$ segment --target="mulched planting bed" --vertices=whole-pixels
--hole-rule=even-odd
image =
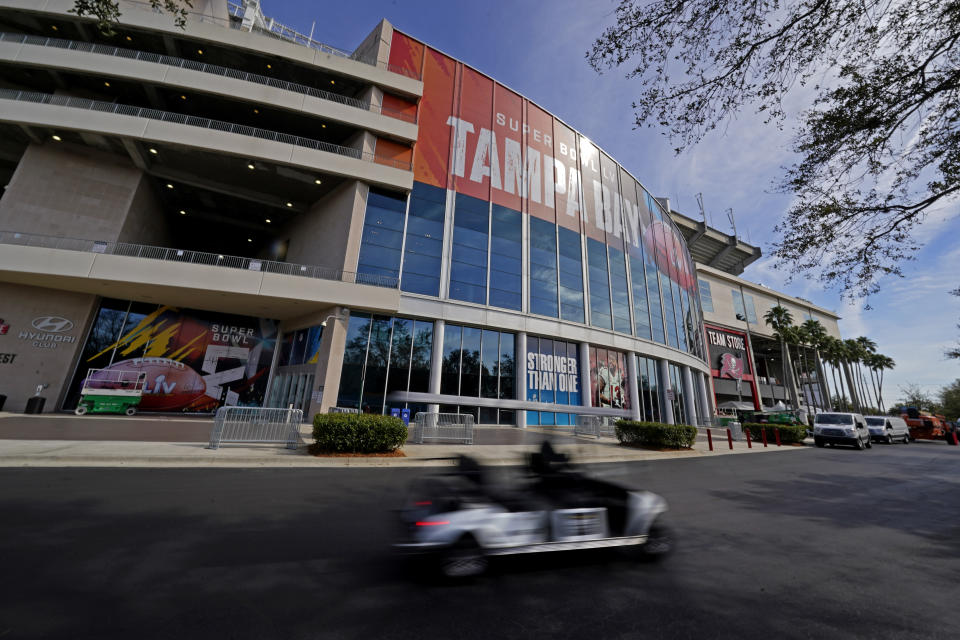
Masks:
[[[392,452],[378,453],[362,453],[340,452],[329,452],[318,450],[315,445],[310,445],[307,452],[316,457],[354,457],[363,458],[372,457],[376,458],[381,457],[389,458],[406,457],[405,453],[399,449]]]

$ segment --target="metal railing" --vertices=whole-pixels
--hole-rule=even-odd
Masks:
[[[72,50],[161,64],[255,83],[314,97],[367,111],[372,111],[407,122],[416,123],[416,116],[398,111],[369,102],[344,96],[316,88],[243,71],[181,58],[148,52],[86,42],[7,32],[0,32],[0,42],[9,42]]]
[[[311,35],[305,35],[273,19],[260,14],[264,21],[265,27],[253,25],[252,32],[282,40],[310,48],[325,53],[357,61],[374,67],[383,67],[392,72],[417,80],[421,80],[421,74],[389,63],[384,64],[376,60],[369,60],[358,57],[354,53],[313,40]],[[230,20],[230,27],[235,29],[242,30],[242,20],[245,15],[245,11],[241,4],[228,1],[228,12],[235,20]]]
[[[473,445],[474,417],[469,414],[431,413],[420,412],[416,414],[413,427],[413,443],[422,444],[427,440],[434,441],[444,440],[449,441],[458,441],[469,445]]]
[[[222,443],[272,443],[285,444],[287,449],[297,449],[302,442],[300,435],[300,424],[303,420],[303,411],[299,409],[289,409],[242,407],[220,407],[216,413],[208,447],[212,449],[218,449]]]
[[[616,417],[589,415],[577,415],[574,430],[575,435],[593,436],[599,439],[601,437],[616,437],[615,428],[616,422],[621,419]]]
[[[0,89],[0,99],[5,99],[69,107],[169,122],[259,138],[304,147],[405,170],[411,170],[411,163],[382,157],[353,148],[278,132],[206,118],[126,105],[60,95]]]
[[[320,42],[300,33],[295,30],[261,14],[267,28],[254,25],[252,30],[248,31],[242,27],[242,20],[245,13],[241,5],[228,1],[228,12],[231,17],[225,20],[201,12],[187,11],[191,19],[216,24],[234,29],[241,30],[307,47],[320,52],[355,60],[368,65],[378,67],[383,67],[392,72],[415,79],[420,81],[421,77],[420,72],[415,72],[393,65],[358,58],[349,52]],[[155,8],[149,3],[141,0],[126,0],[126,4],[132,5],[138,8],[156,13],[163,13],[163,11]]]
[[[397,278],[383,275],[352,272],[325,267],[313,266],[181,249],[167,248],[136,244],[60,237],[0,230],[0,244],[27,246],[150,259],[221,267],[252,271],[339,281],[354,284],[360,284],[397,289],[399,284]]]

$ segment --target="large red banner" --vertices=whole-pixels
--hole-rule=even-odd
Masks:
[[[695,274],[681,235],[661,208],[626,171],[589,141],[534,104],[481,73],[394,30],[389,63],[411,71],[422,67],[424,88],[418,111],[419,131],[413,155],[415,180],[462,193],[557,223],[599,241],[627,249],[635,256],[648,250],[665,274],[686,290],[695,291]]]

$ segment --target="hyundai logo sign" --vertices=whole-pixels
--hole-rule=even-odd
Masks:
[[[66,318],[55,316],[41,316],[33,319],[31,325],[37,330],[50,333],[61,333],[69,331],[74,327],[74,323]]]

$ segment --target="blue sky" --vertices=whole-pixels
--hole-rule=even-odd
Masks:
[[[725,211],[732,207],[741,237],[762,247],[766,256],[748,268],[743,277],[815,302],[844,316],[840,324],[843,337],[869,336],[877,342],[879,351],[895,359],[898,368],[886,375],[884,396],[895,399],[900,384],[917,383],[930,393],[960,376],[960,361],[946,360],[941,353],[960,338],[960,299],[946,293],[960,285],[960,205],[956,201],[931,213],[917,236],[927,244],[916,260],[903,265],[906,277],[883,280],[881,293],[870,298],[871,311],[863,309],[863,302],[844,303],[838,290],[825,290],[821,284],[798,276],[788,285],[789,272],[775,270],[769,244],[775,239],[773,228],[790,204],[790,196],[772,193],[772,185],[792,158],[788,150],[792,126],[789,120],[783,130],[764,125],[750,110],[685,153],[676,157],[668,140],[656,129],[634,129],[631,102],[637,88],[618,69],[598,76],[587,64],[584,55],[603,28],[613,22],[613,0],[583,0],[446,2],[421,0],[355,0],[345,3],[322,3],[306,0],[262,0],[263,13],[307,34],[315,21],[314,39],[348,50],[353,50],[383,17],[401,30],[469,64],[534,101],[578,129],[614,157],[656,195],[670,197],[673,208],[693,217],[699,216],[694,194],[701,192],[711,225],[729,232]]]

